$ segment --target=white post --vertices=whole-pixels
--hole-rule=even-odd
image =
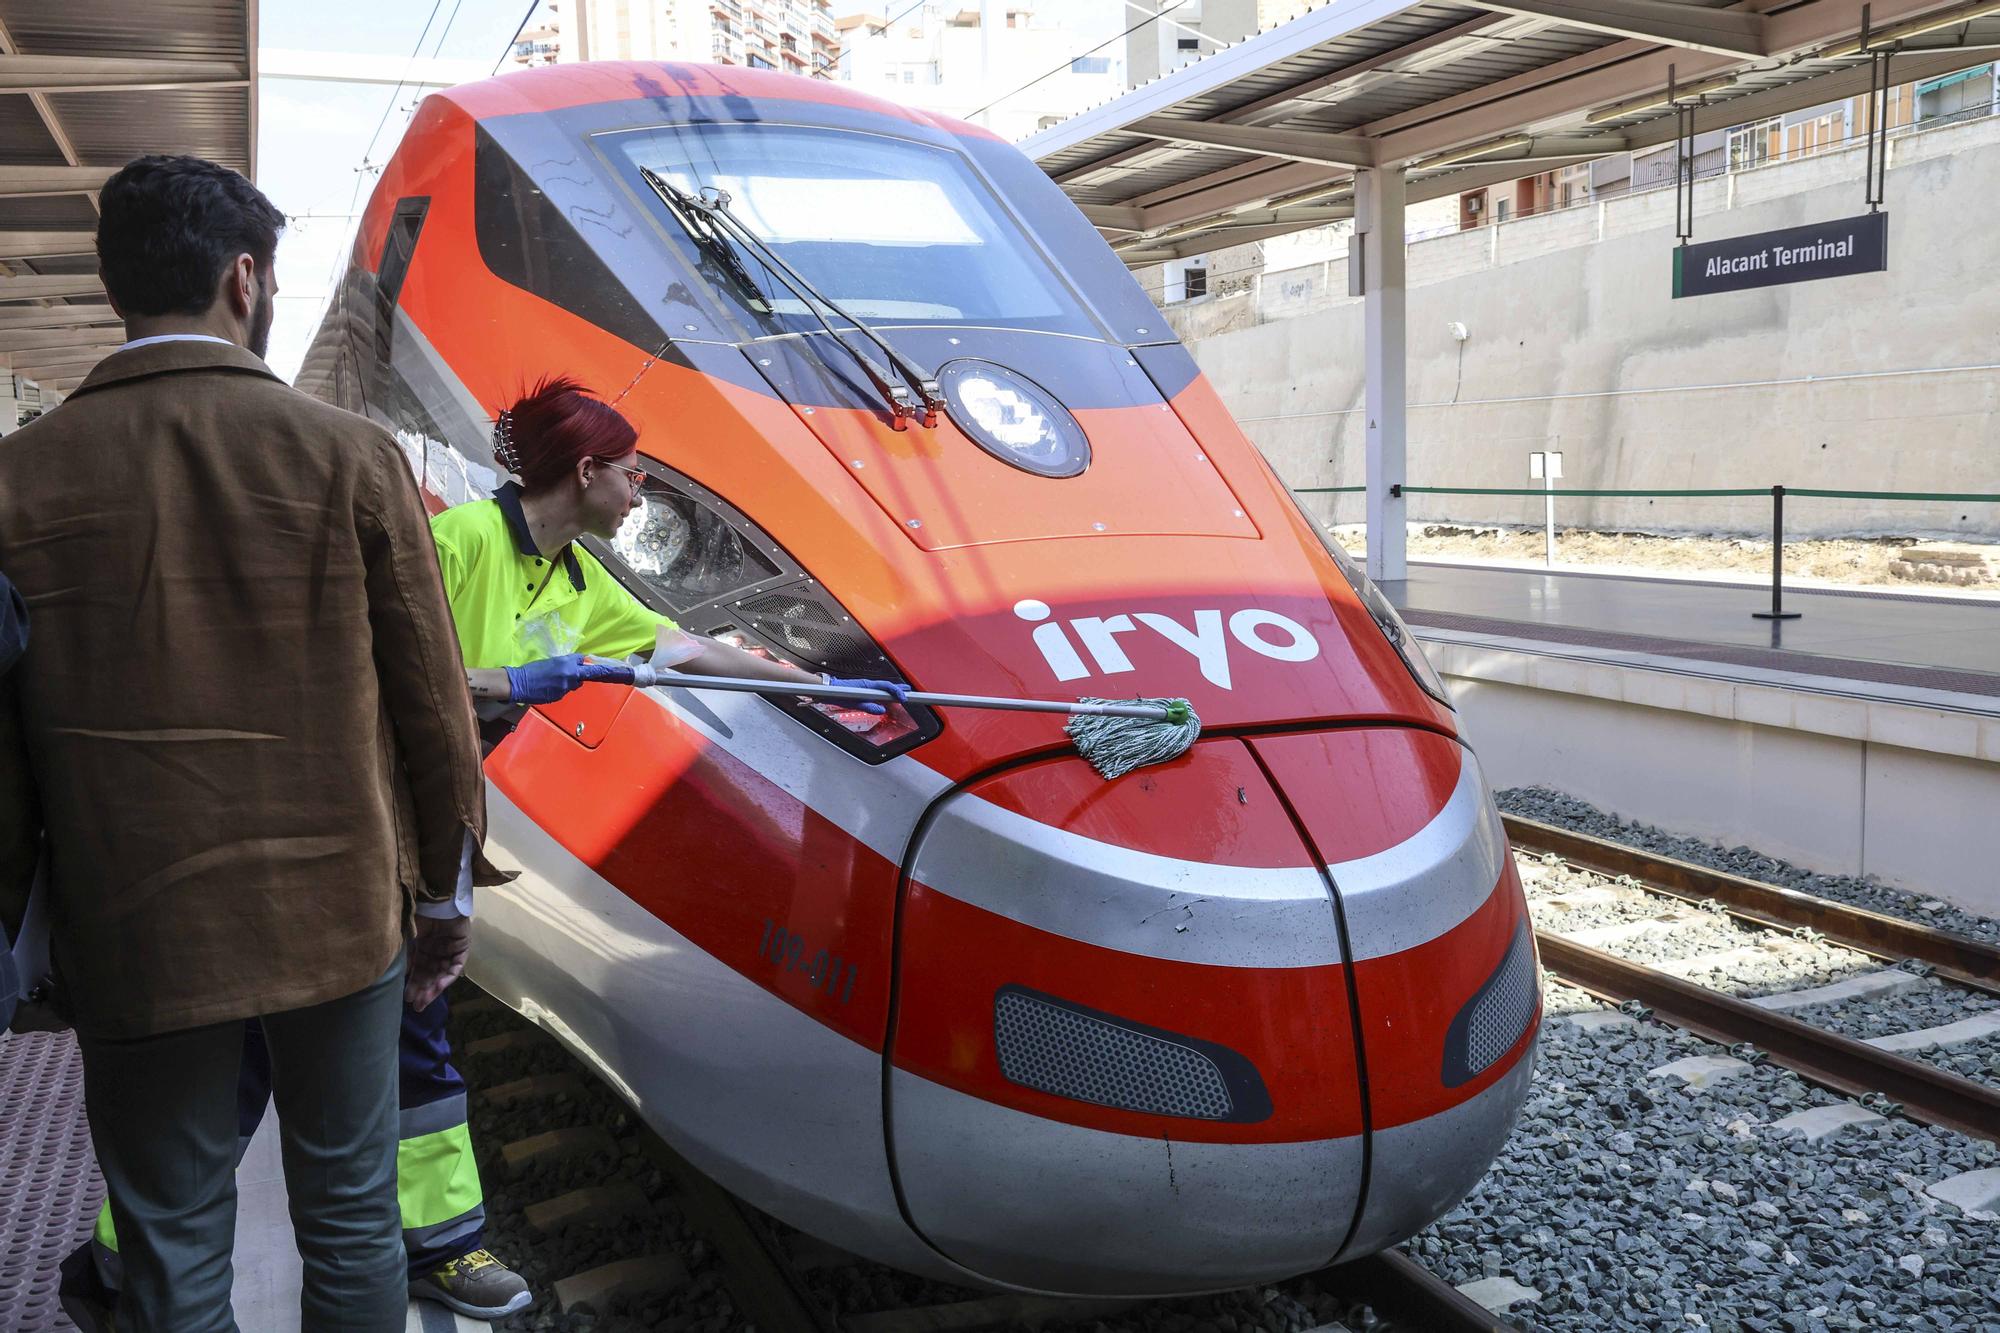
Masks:
[[[1365,332],[1365,370],[1367,574],[1376,581],[1406,579],[1406,499],[1389,491],[1404,482],[1406,461],[1406,337],[1404,220],[1405,182],[1399,167],[1361,169],[1355,173],[1356,233],[1360,239]]]

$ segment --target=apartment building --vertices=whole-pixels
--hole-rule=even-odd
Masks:
[[[978,123],[1004,138],[1018,139],[1127,90],[1124,0],[1065,0],[1046,15],[1019,0],[946,0],[909,7],[891,0],[893,20],[864,11],[835,20],[843,44],[837,77],[863,90],[910,106]]]
[[[672,60],[760,67],[823,78],[832,77],[840,52],[840,41],[831,10],[833,0],[550,0],[524,29],[511,57],[520,66],[592,60]]]

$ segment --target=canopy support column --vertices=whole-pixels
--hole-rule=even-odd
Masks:
[[[1376,582],[1406,579],[1406,501],[1402,493],[1406,464],[1406,326],[1404,225],[1405,181],[1401,167],[1359,169],[1355,174],[1355,214],[1365,326],[1365,451],[1367,572]]]

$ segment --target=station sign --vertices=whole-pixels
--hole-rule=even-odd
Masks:
[[[1673,297],[1680,298],[1887,270],[1887,212],[1874,212],[1860,216],[1679,247],[1674,252]]]

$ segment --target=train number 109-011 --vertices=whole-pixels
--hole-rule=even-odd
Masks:
[[[804,973],[811,986],[844,1003],[851,1001],[858,975],[857,966],[824,949],[812,951],[804,937],[765,919],[759,947],[759,954],[785,971]]]

